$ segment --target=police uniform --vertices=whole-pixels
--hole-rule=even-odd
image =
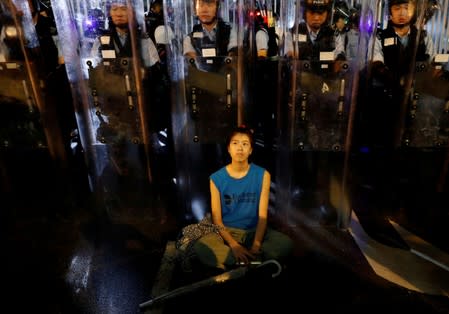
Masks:
[[[367,119],[365,127],[369,125],[374,124],[369,128],[364,128],[367,132],[364,136],[364,140],[371,144],[390,147],[395,146],[396,136],[396,129],[401,118],[401,108],[404,98],[405,78],[414,70],[410,67],[416,62],[428,62],[432,61],[435,55],[433,43],[430,37],[426,34],[425,30],[422,31],[418,40],[416,40],[418,31],[414,25],[410,25],[410,29],[406,35],[401,37],[395,31],[390,22],[386,29],[379,29],[374,40],[374,49],[369,51],[368,56],[372,61],[372,74],[370,78],[371,84],[368,91],[370,98],[375,104],[374,106],[364,106],[364,115]],[[383,119],[383,127],[381,128],[375,126],[379,119]],[[368,46],[372,47],[372,43]]]
[[[101,35],[94,43],[91,52],[92,56],[100,59],[120,57],[132,57],[132,51],[130,33],[126,32],[120,33],[117,30],[110,16],[110,29],[104,30]],[[152,39],[145,33],[138,30],[137,33],[138,40],[137,44],[139,49],[141,52],[141,57],[144,67],[151,67],[161,61],[160,60],[159,55]],[[113,7],[108,7],[114,5],[127,6],[127,2],[124,0],[107,0],[106,7],[108,12]]]
[[[409,65],[414,61],[414,56],[415,40],[418,30],[414,25],[411,25],[409,32],[406,36],[400,37],[395,31],[393,26],[389,25],[385,30],[378,30],[377,35],[375,39],[372,57],[372,62],[380,61],[384,64],[392,74],[396,75],[396,81],[400,82],[401,78],[407,73]],[[418,42],[416,54],[416,61],[421,62],[434,60],[435,52],[431,38],[427,35],[425,31],[422,31]]]
[[[296,173],[303,173],[300,177],[294,179],[299,186],[305,187],[305,198],[311,198],[320,213],[320,222],[332,224],[336,224],[338,211],[331,203],[330,198],[331,177],[342,175],[337,171],[341,166],[341,160],[342,154],[331,152],[331,146],[340,131],[336,129],[335,122],[338,118],[334,93],[325,93],[321,91],[325,83],[333,82],[334,77],[337,73],[333,66],[325,67],[323,63],[331,64],[336,61],[346,60],[343,36],[335,36],[335,31],[329,24],[331,1],[313,1],[302,2],[305,8],[304,19],[309,11],[322,13],[327,12],[328,16],[318,30],[314,30],[304,21],[292,27],[286,34],[286,55],[303,61],[310,62],[311,71],[300,71],[299,85],[294,92],[297,96],[296,101],[300,101],[303,92],[308,93],[306,122],[304,122],[298,109],[295,118],[295,145],[304,145],[305,151],[297,151],[293,158],[299,161],[293,167],[297,168]]]
[[[206,30],[201,24],[195,25],[192,32],[184,38],[183,45],[183,50],[184,54],[192,53],[196,53],[197,56],[209,57],[222,56],[226,56],[232,50],[237,48],[237,35],[236,30],[232,28],[229,24],[220,19],[218,19],[217,23],[211,31]]]
[[[348,61],[354,60],[357,58],[358,54],[360,32],[358,29],[352,28],[351,27],[344,35],[345,54]]]
[[[131,41],[129,33],[120,34],[114,29],[105,32],[98,40],[96,40],[92,48],[92,56],[96,58],[102,59],[108,56],[113,52],[115,57],[132,57]],[[160,60],[159,55],[153,41],[148,37],[142,37],[139,42],[140,46],[142,60],[144,67],[150,67],[161,61]]]
[[[256,47],[258,54],[262,50],[267,50],[267,58],[278,56],[279,39],[282,38],[282,29],[277,27],[270,30],[263,28],[259,29],[256,33]],[[270,39],[270,35],[274,37],[274,41],[271,45]],[[274,32],[271,34],[268,32]]]
[[[341,60],[345,58],[344,49],[344,39],[340,36],[335,36],[334,31],[329,25],[322,26],[318,32],[314,32],[304,21],[298,25],[298,34],[294,35],[295,26],[292,28],[292,32],[286,33],[286,55],[297,55],[301,60],[320,61],[320,52],[328,52],[333,53],[333,60]],[[294,48],[295,44],[297,44],[297,49]],[[292,53],[296,51],[296,54]]]
[[[154,9],[155,6],[160,6],[162,10],[162,1],[153,1],[150,8],[149,12],[146,14],[145,19],[147,27],[147,32],[152,40],[156,43],[155,35],[155,31],[159,26],[164,25],[164,19],[162,11],[161,11],[157,13]]]

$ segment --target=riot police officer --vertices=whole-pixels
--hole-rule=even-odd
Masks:
[[[435,54],[432,40],[425,30],[420,30],[416,24],[418,18],[417,9],[417,0],[388,0],[388,20],[386,28],[378,28],[370,46],[374,48],[368,50],[368,64],[366,72],[362,70],[355,130],[356,138],[356,147],[364,151],[369,151],[369,168],[374,172],[370,177],[370,186],[376,193],[375,199],[380,202],[383,210],[397,209],[404,204],[399,204],[400,196],[397,189],[405,179],[399,179],[409,171],[404,171],[407,161],[412,157],[401,148],[407,121],[407,110],[411,89],[411,83],[415,75],[415,68],[416,62],[431,62]]]
[[[359,44],[359,40],[360,30],[359,31],[360,15],[359,11],[360,9],[360,5],[357,5],[351,9],[348,4],[343,0],[337,2],[334,6],[333,25],[335,32],[335,36],[341,36],[343,41],[344,45],[346,60],[350,61],[357,59],[357,53]]]
[[[159,107],[159,111],[164,112],[162,119],[153,119],[150,124],[157,131],[168,127],[167,117],[168,115],[167,110],[168,104],[164,103],[166,94],[165,90],[166,80],[165,73],[161,65],[160,58],[156,47],[152,39],[138,28],[137,33],[138,40],[137,43],[140,54],[142,65],[144,69],[144,83],[145,91],[152,95],[152,101],[150,104],[149,112],[154,113],[154,108]],[[108,0],[107,5],[107,9],[109,13],[109,27],[94,44],[92,50],[92,54],[98,58],[123,58],[132,57],[131,37],[130,33],[128,17],[128,8],[126,0]]]
[[[391,0],[388,2],[389,18],[387,29],[378,29],[374,47],[372,62],[373,77],[387,88],[397,88],[404,85],[405,76],[410,72],[410,67],[415,57],[417,61],[428,61],[432,60],[435,54],[432,41],[424,29],[421,33],[419,39],[415,41],[418,33],[418,29],[415,24],[417,18],[416,9],[416,2],[413,0]]]
[[[302,2],[304,9],[304,20],[292,28],[292,32],[298,29],[298,33],[295,39],[291,33],[286,35],[287,56],[293,56],[301,60],[319,61],[321,53],[326,52],[333,53],[333,60],[345,60],[344,47],[344,42],[340,36],[334,37],[334,31],[329,23],[331,16],[332,0],[306,0]]]
[[[219,16],[220,0],[193,0],[193,7],[198,23],[193,25],[192,30],[183,39],[183,54],[188,62],[187,71],[186,90],[188,94],[188,102],[192,104],[191,109],[192,116],[195,127],[195,136],[204,141],[210,141],[222,128],[236,123],[237,115],[237,106],[233,91],[237,85],[236,81],[237,63],[237,34],[236,25],[226,21]],[[207,87],[205,82],[211,83]],[[215,110],[220,109],[220,114]],[[200,88],[200,93],[196,94]]]
[[[109,27],[95,43],[92,48],[92,55],[100,58],[121,57],[131,57],[132,55],[131,40],[128,17],[128,8],[126,0],[108,0],[107,5],[109,16]],[[155,65],[160,61],[158,53],[153,41],[144,34],[138,34],[140,38],[139,42],[143,64],[146,67],[151,67]]]
[[[237,51],[237,35],[236,30],[231,27],[228,23],[218,16],[220,5],[220,0],[194,0],[195,13],[200,23],[194,25],[193,30],[184,40],[183,45],[184,54],[192,58],[199,56],[205,57],[209,57],[235,55]]]
[[[270,9],[264,8],[258,3],[261,1],[256,1],[256,13],[254,14],[256,38],[256,44],[257,56],[259,59],[272,58],[277,58],[279,55],[279,42],[282,35],[282,30],[278,27],[276,27],[276,12]]]
[[[153,0],[150,6],[150,7],[149,11],[145,14],[145,20],[147,28],[147,32],[151,39],[156,43],[155,36],[155,31],[160,25],[164,25],[163,11],[163,7],[162,0]]]
[[[103,31],[101,36],[94,43],[91,53],[98,63],[102,60],[102,64],[91,68],[90,84],[95,89],[102,84],[97,77],[101,77],[105,73],[110,80],[121,79],[122,71],[129,71],[128,87],[129,95],[135,95],[135,85],[142,84],[141,96],[145,101],[145,113],[154,112],[153,106],[168,106],[168,104],[161,104],[157,101],[158,97],[154,96],[160,81],[161,72],[159,55],[153,42],[138,26],[134,29],[129,28],[133,23],[129,19],[130,14],[127,0],[107,0],[106,9],[108,13],[108,28]],[[105,99],[101,102],[97,115],[100,120],[100,124],[96,131],[96,137],[98,141],[107,145],[97,145],[99,157],[107,153],[111,159],[97,158],[105,161],[103,165],[97,165],[98,171],[102,176],[106,185],[111,185],[104,190],[113,191],[118,190],[119,177],[126,177],[140,180],[145,175],[140,136],[140,126],[136,125],[137,119],[146,118],[136,106],[127,107],[127,96],[107,90]],[[131,62],[139,64],[143,76],[141,82],[134,82],[133,69],[128,66]],[[150,115],[148,124],[151,132],[158,131],[153,124],[160,119],[154,118]],[[134,33],[137,39],[135,47],[133,47],[132,37]],[[136,50],[139,56],[133,55]],[[119,68],[123,66],[123,70]]]
[[[339,96],[336,86],[342,86],[341,81],[346,75],[340,71],[340,64],[346,60],[342,36],[335,36],[335,32],[330,24],[333,4],[332,0],[305,0],[301,2],[304,20],[298,21],[286,35],[286,56],[298,61],[298,68],[295,73],[297,86],[293,86],[294,100],[296,109],[291,119],[294,130],[292,150],[298,151],[293,155],[295,166],[298,173],[297,179],[304,198],[311,198],[312,202],[319,211],[320,222],[327,224],[337,223],[337,212],[336,205],[331,204],[331,179],[337,175],[337,169],[341,169],[340,150],[346,130],[344,117],[347,110],[343,109],[339,117],[337,104]],[[346,82],[351,79],[346,77]],[[347,99],[343,94],[342,99]]]
[[[393,148],[399,141],[401,108],[404,101],[406,79],[413,73],[415,61],[420,62],[427,62],[432,60],[435,54],[432,41],[425,30],[420,31],[420,35],[418,39],[418,29],[415,24],[417,17],[415,0],[389,0],[388,5],[389,20],[386,29],[377,29],[373,50],[369,49],[369,56],[371,72],[368,81],[367,91],[362,92],[358,95],[370,94],[371,99],[368,103],[361,101],[363,108],[361,119],[363,119],[362,127],[361,144],[367,144],[374,148]],[[380,118],[382,122],[382,127],[377,126]]]

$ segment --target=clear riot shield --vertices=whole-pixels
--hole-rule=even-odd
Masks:
[[[351,144],[350,137],[354,104],[354,87],[358,79],[358,71],[362,64],[361,60],[366,53],[368,38],[372,33],[372,4],[365,2],[357,7],[348,23],[357,30],[359,47],[357,53],[361,58],[346,58],[345,45],[341,34],[336,34],[331,24],[336,9],[331,1],[311,2],[284,3],[281,17],[284,23],[286,39],[282,47],[284,56],[281,61],[281,75],[289,84],[281,96],[280,118],[278,122],[281,133],[278,161],[277,203],[284,209],[290,223],[294,224],[299,220],[305,219],[313,223],[318,222],[345,227],[349,224],[349,204],[347,191],[348,151]],[[307,23],[312,24],[318,16],[321,21],[318,34],[309,34]],[[371,29],[361,24],[371,24]]]
[[[448,1],[421,1],[417,8],[418,18],[417,25],[423,25],[418,36],[412,39],[419,45],[421,36],[428,37],[428,41],[434,47],[427,61],[421,58],[418,51],[415,57],[414,71],[411,73],[410,88],[407,100],[404,127],[402,134],[402,143],[405,147],[443,149],[448,148],[449,132],[449,62],[448,45],[446,38],[449,33],[449,29],[447,12],[448,8]]]
[[[36,208],[42,201],[47,209],[44,214],[50,216],[62,214],[70,206],[59,206],[63,202],[72,202],[72,180],[69,165],[74,159],[70,158],[70,134],[72,125],[70,119],[71,107],[66,111],[63,107],[70,104],[59,101],[62,94],[55,86],[63,86],[62,80],[53,80],[58,72],[58,58],[57,49],[46,23],[50,19],[37,14],[32,16],[31,1],[25,0],[5,1],[0,2],[0,156],[0,166],[2,174],[0,189],[7,198],[11,197],[12,201],[5,200],[5,209]],[[59,205],[57,211],[52,209],[55,202]],[[44,177],[47,184],[42,184]],[[63,117],[62,112],[68,114]]]
[[[405,228],[414,230],[416,234],[435,246],[442,248],[447,252],[449,249],[446,244],[448,220],[444,218],[449,204],[449,186],[448,181],[449,147],[449,44],[447,40],[449,32],[449,1],[417,1],[417,19],[416,26],[418,30],[415,37],[411,38],[416,48],[413,62],[410,70],[405,92],[402,115],[400,123],[403,127],[400,134],[401,154],[398,166],[400,173],[396,191],[397,197],[401,203],[401,208],[391,214],[392,219]],[[426,48],[424,58],[421,46]]]
[[[231,129],[244,121],[243,43],[244,31],[243,1],[198,1],[207,8],[213,7],[218,16],[218,31],[209,38],[202,28],[195,7],[196,1],[169,1],[164,2],[166,25],[174,35],[168,46],[168,66],[170,78],[172,82],[172,124],[175,155],[177,165],[176,174],[179,208],[182,219],[193,220],[200,220],[206,211],[210,210],[209,201],[209,175],[225,164],[227,153],[225,146],[226,137]]]
[[[442,265],[441,255],[426,254],[434,249],[448,251],[447,240],[447,211],[449,207],[448,174],[447,102],[449,89],[447,83],[448,15],[449,1],[378,1],[376,35],[368,46],[368,62],[361,72],[359,83],[355,135],[357,139],[354,152],[356,158],[352,168],[356,177],[352,191],[353,220],[360,224],[370,238],[388,247],[389,251],[384,251],[381,246],[376,251],[379,260],[388,258],[390,250],[415,250],[418,262],[423,257],[428,263],[430,255],[434,265]],[[416,245],[412,238],[426,242],[426,250]],[[389,281],[394,276],[385,276]]]
[[[449,93],[448,66],[449,54],[436,54],[434,62],[417,62],[415,67],[416,71],[408,106],[407,121],[403,135],[402,142],[406,147],[423,148],[429,148],[438,149],[447,147],[449,139]]]
[[[56,111],[56,104],[47,100],[46,95],[50,91],[46,90],[46,78],[48,74],[39,66],[44,57],[41,53],[41,48],[37,33],[32,20],[31,11],[27,0],[7,1],[0,3],[0,99],[2,114],[2,119],[0,135],[1,146],[8,150],[47,150],[52,159],[65,161],[66,154]]]
[[[214,57],[212,62],[219,65],[217,68],[209,67],[203,57],[187,58],[185,66],[187,70],[186,81],[187,102],[190,106],[190,116],[192,124],[191,136],[193,141],[208,144],[220,143],[237,123],[238,114],[237,99],[237,88],[236,84],[237,80],[237,59],[234,57]]]
[[[67,1],[52,1],[55,16],[68,75],[74,96],[74,103],[82,141],[86,154],[91,185],[96,194],[100,207],[108,209],[108,215],[114,215],[127,208],[143,208],[152,197],[145,197],[144,193],[152,182],[150,137],[147,114],[149,83],[151,76],[151,67],[158,63],[157,51],[144,32],[144,10],[142,1],[109,0],[105,1],[65,0]]]

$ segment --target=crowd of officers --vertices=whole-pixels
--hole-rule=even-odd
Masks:
[[[256,53],[260,64],[267,60],[275,61],[277,57],[289,57],[303,60],[320,61],[324,53],[328,53],[333,62],[354,60],[357,53],[359,14],[360,5],[350,8],[345,1],[318,0],[306,0],[301,2],[304,9],[303,18],[293,25],[292,30],[284,35],[278,26],[276,12],[264,6],[262,1],[256,1],[254,18],[255,42]],[[420,40],[415,43],[416,34],[420,30],[415,24],[417,18],[415,1],[407,0],[388,0],[389,19],[387,27],[378,30],[374,44],[374,49],[369,57],[371,61],[373,93],[377,95],[376,88],[398,90],[404,83],[404,76],[409,70],[408,66],[413,60],[422,61],[431,61],[435,54],[431,39],[424,31],[420,32]],[[183,50],[185,55],[190,57],[235,55],[237,51],[237,34],[230,24],[219,17],[220,0],[194,0],[198,24],[194,25],[192,32],[183,39]],[[149,9],[145,14],[146,35],[139,34],[142,64],[146,67],[152,68],[156,79],[151,82],[157,85],[159,80],[167,84],[168,77],[163,75],[167,53],[165,47],[173,35],[169,27],[164,27],[163,4],[162,0],[153,0]],[[128,17],[126,1],[107,1],[109,28],[96,32],[103,38],[106,33],[110,39],[109,43],[96,41],[92,49],[92,54],[102,58],[100,51],[115,51],[117,57],[131,57],[131,41],[128,35]],[[51,17],[51,8],[45,7],[43,1],[30,1],[29,4],[40,42],[41,54],[40,62],[44,68],[44,72],[53,73],[63,62],[62,52],[57,45],[56,27]],[[8,25],[7,16],[3,14],[1,30],[1,55],[3,59],[19,59],[22,52],[19,46],[7,36]],[[255,85],[269,87],[267,94],[277,94],[270,82],[276,81],[277,72],[264,65],[258,74],[266,79]],[[161,109],[170,105],[160,103],[157,107]],[[396,120],[397,116],[391,114],[391,121]],[[254,123],[264,125],[263,119]],[[393,102],[401,102],[397,98]],[[389,44],[392,39],[394,44]]]

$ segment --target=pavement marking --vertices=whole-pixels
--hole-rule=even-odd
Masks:
[[[365,232],[358,219],[354,211],[352,211],[352,217],[349,230],[354,239],[372,268],[376,274],[391,282],[411,290],[432,295],[441,295],[449,297],[449,272],[427,259],[425,259],[410,250],[406,250],[388,246],[381,243],[373,239]]]

